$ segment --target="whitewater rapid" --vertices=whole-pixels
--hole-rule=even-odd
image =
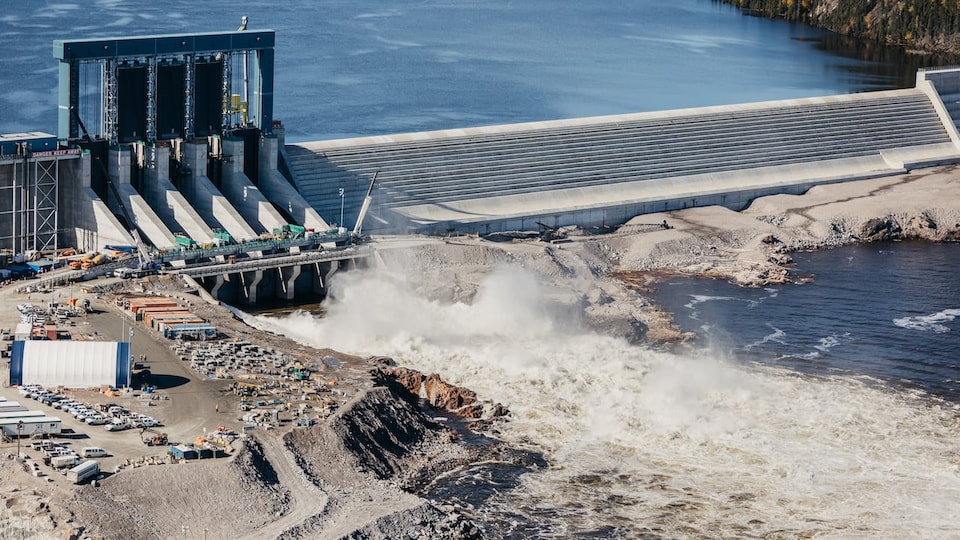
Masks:
[[[743,362],[706,349],[675,355],[588,332],[553,315],[533,276],[514,267],[494,271],[479,289],[473,304],[443,304],[416,296],[400,276],[377,272],[338,273],[323,318],[301,311],[280,319],[258,316],[256,324],[308,344],[363,355],[388,355],[400,363],[473,389],[484,399],[501,402],[513,412],[510,420],[498,427],[498,436],[510,443],[543,451],[551,466],[524,477],[520,487],[491,500],[480,512],[496,512],[539,524],[536,536],[564,538],[579,534],[607,537],[717,538],[721,537],[944,538],[960,535],[960,483],[957,406],[919,394],[893,390],[872,381],[839,376],[812,376]]]

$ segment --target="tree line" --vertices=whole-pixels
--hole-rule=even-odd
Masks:
[[[899,45],[921,51],[947,53],[953,55],[960,54],[960,0],[717,0],[733,5],[750,14],[804,23],[841,34],[892,45]]]

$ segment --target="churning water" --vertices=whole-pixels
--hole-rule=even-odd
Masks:
[[[391,355],[414,368],[436,372],[512,409],[514,418],[500,428],[503,439],[546,452],[550,465],[476,508],[497,537],[723,537],[956,538],[960,508],[954,375],[948,368],[957,356],[956,251],[924,267],[928,246],[914,254],[867,264],[858,260],[818,268],[816,284],[759,291],[712,289],[723,284],[695,282],[664,287],[659,298],[712,346],[682,355],[659,352],[566,326],[543,307],[533,278],[509,268],[493,274],[474,305],[443,305],[410,295],[396,276],[361,274],[337,275],[338,299],[324,319],[300,312],[284,320],[304,341],[353,352]],[[54,39],[233,30],[245,14],[253,27],[277,30],[276,117],[285,123],[290,141],[415,131],[816,96],[912,85],[916,65],[929,61],[892,49],[869,49],[802,26],[744,16],[712,0],[636,1],[485,0],[397,2],[378,0],[251,0],[238,13],[235,2],[12,0],[0,12],[4,53],[0,61],[0,132],[56,131],[57,67],[50,50]],[[872,282],[890,261],[921,268],[894,286]],[[939,297],[925,296],[952,276],[954,285]]]
[[[877,375],[848,369],[859,356],[860,333],[838,309],[859,304],[876,314],[875,324],[917,333],[902,344],[922,351],[924,337],[955,332],[943,316],[936,317],[947,332],[900,327],[893,319],[917,317],[911,313],[942,313],[938,300],[912,302],[901,317],[882,318],[881,310],[868,308],[877,293],[851,283],[872,269],[850,269],[847,279],[823,284],[831,289],[850,290],[847,298],[833,298],[829,305],[808,299],[805,309],[786,305],[756,314],[757,327],[783,313],[825,336],[849,336],[829,351],[846,348],[847,368],[798,369],[778,353],[764,363],[758,354],[741,355],[738,347],[698,349],[682,354],[658,351],[566,326],[542,304],[537,283],[531,275],[514,268],[498,269],[485,281],[472,305],[438,303],[412,295],[399,276],[369,272],[338,275],[334,283],[336,299],[322,319],[303,312],[283,319],[284,332],[302,341],[352,352],[390,355],[410,367],[443,375],[511,408],[512,418],[497,429],[504,440],[544,452],[550,467],[522,477],[520,487],[493,496],[475,510],[498,536],[519,538],[624,537],[681,538],[728,537],[947,538],[960,532],[955,519],[960,508],[957,405],[899,384],[888,384]],[[750,350],[764,342],[740,333],[730,320],[709,318],[697,310],[697,326],[724,327]],[[757,290],[731,290],[715,296],[732,305],[751,303]],[[786,289],[801,295],[820,286],[816,284],[781,288],[780,296],[764,290],[762,302],[777,303]],[[793,341],[791,326],[766,342]],[[696,292],[691,307],[709,296]],[[485,471],[477,469],[477,482],[483,484]],[[829,326],[817,319],[829,311]]]

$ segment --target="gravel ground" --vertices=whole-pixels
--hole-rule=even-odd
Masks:
[[[321,376],[337,376],[352,399],[326,421],[314,427],[257,432],[231,458],[197,463],[127,468],[102,480],[98,486],[74,486],[57,476],[34,476],[34,463],[17,461],[15,442],[0,444],[0,538],[172,538],[176,537],[315,538],[479,538],[484,533],[465,515],[412,494],[436,475],[476,459],[449,431],[436,426],[396,393],[376,388],[371,373],[380,360],[354,357],[323,349],[312,349],[243,325],[224,310],[205,303],[175,280],[155,280],[157,291],[192,302],[191,309],[235,337],[304,357],[331,356],[342,360],[342,367]],[[679,273],[719,277],[752,287],[786,280],[791,250],[822,249],[854,242],[915,238],[940,241],[960,240],[960,176],[954,166],[884,178],[816,187],[805,195],[764,197],[740,213],[713,206],[639,217],[612,234],[596,235],[571,230],[564,241],[488,241],[469,237],[449,239],[376,239],[384,266],[404,270],[419,290],[444,301],[469,301],[490,269],[506,263],[519,264],[540,276],[556,305],[580,314],[585,324],[635,340],[682,341],[690,337],[674,331],[669,317],[642,296],[664,274]],[[170,400],[155,407],[172,436],[189,441],[204,428],[237,421],[219,410],[233,405],[221,384],[200,380],[170,352],[169,344],[143,330],[134,339],[134,350],[146,351],[152,371],[184,379],[166,391]],[[88,297],[100,313],[76,324],[78,333],[116,339],[121,330],[109,295],[71,289],[67,294]],[[43,297],[26,298],[0,287],[0,328],[12,328],[19,318],[13,306],[24,301],[44,301]],[[143,455],[139,441],[116,439],[117,454]],[[0,395],[17,395],[14,389],[0,387]]]

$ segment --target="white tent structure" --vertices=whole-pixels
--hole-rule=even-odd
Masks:
[[[133,360],[130,354],[130,344],[125,342],[101,342],[28,340],[14,342],[11,352],[10,371],[10,385],[28,385],[33,384],[50,387],[82,388],[100,386],[126,387],[130,385]]]

